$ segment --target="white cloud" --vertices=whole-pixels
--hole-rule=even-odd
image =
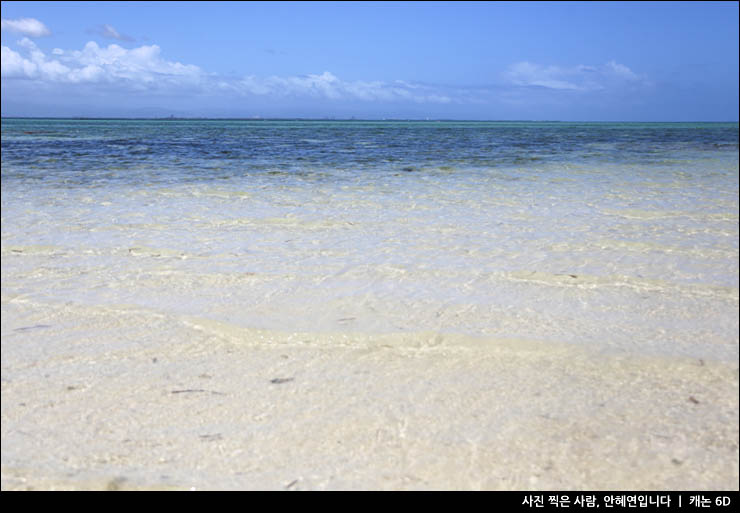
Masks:
[[[18,20],[2,19],[1,22],[1,27],[2,31],[9,31],[23,34],[32,37],[38,37],[47,36],[51,34],[50,30],[41,22],[39,20],[32,18],[23,18]]]
[[[504,73],[504,78],[512,84],[522,86],[538,86],[553,89],[562,89],[577,90],[581,88],[578,85],[565,79],[569,73],[555,66],[542,66],[524,61],[511,65],[508,70]]]
[[[88,42],[81,51],[65,51],[58,49],[52,50],[53,58],[47,56],[29,38],[24,38],[17,44],[26,51],[24,55],[5,46],[2,47],[2,66],[1,73],[3,78],[27,79],[48,83],[113,83],[122,87],[131,86],[138,90],[148,85],[159,87],[163,85],[191,85],[201,79],[203,72],[196,66],[167,61],[160,57],[160,48],[155,45],[141,47],[129,50],[114,44],[102,48],[94,42]]]
[[[640,78],[631,70],[626,66],[619,64],[612,60],[613,61],[608,62],[604,67],[605,72],[614,74],[615,75],[631,81],[640,80]]]
[[[153,45],[127,49],[115,44],[102,47],[92,40],[80,50],[63,50],[55,47],[48,56],[31,39],[23,38],[18,44],[18,51],[2,46],[2,79],[30,80],[43,84],[103,84],[123,90],[168,90],[174,93],[186,89],[190,92],[215,95],[227,92],[237,96],[305,97],[328,100],[357,100],[364,101],[432,103],[442,104],[455,102],[454,98],[436,87],[398,81],[391,83],[379,81],[345,81],[330,72],[297,76],[280,76],[258,77],[251,75],[236,79],[220,77],[206,72],[197,66],[169,61],[161,57],[160,47]]]
[[[612,61],[600,66],[580,65],[572,67],[564,67],[552,65],[546,66],[525,61],[513,64],[501,75],[506,83],[517,86],[538,87],[554,90],[587,91],[599,91],[623,86],[627,84],[637,85],[641,83],[646,83],[646,78],[635,73],[626,66]]]
[[[29,60],[25,59],[19,54],[15,52],[6,46],[2,46],[0,60],[0,72],[3,77],[31,77],[34,75],[36,68],[35,64]]]
[[[108,24],[104,24],[94,31],[93,32],[98,34],[106,38],[113,39],[125,42],[129,42],[134,41],[134,38],[128,35],[120,33],[112,26]]]
[[[103,35],[115,39],[121,39],[122,37],[111,25],[105,24],[103,27]]]
[[[280,77],[274,76],[263,78],[252,76],[245,77],[236,83],[232,89],[241,94],[287,96],[309,96],[334,100],[342,99],[346,100],[379,101],[391,102],[398,101],[409,101],[417,103],[450,103],[455,100],[433,87],[397,81],[393,83],[378,81],[348,81],[342,80],[326,70],[323,74],[311,74],[303,76]]]

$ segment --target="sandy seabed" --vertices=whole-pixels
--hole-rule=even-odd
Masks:
[[[527,340],[479,339],[429,333],[378,335],[285,333],[249,330],[193,317],[165,315],[133,307],[88,307],[34,303],[19,296],[2,297],[2,490],[196,489],[201,490],[738,490],[738,364],[676,357],[637,356]]]

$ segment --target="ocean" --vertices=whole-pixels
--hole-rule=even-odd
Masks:
[[[405,344],[424,345],[450,333],[483,339],[511,338],[593,346],[608,351],[730,360],[738,359],[738,123],[603,123],[410,121],[2,119],[2,300],[98,309],[125,305],[174,318],[204,319],[225,327],[299,333],[344,341],[353,336],[402,335]]]
[[[604,123],[411,121],[2,119],[2,425],[2,489],[429,490],[736,490],[738,481],[738,123]]]

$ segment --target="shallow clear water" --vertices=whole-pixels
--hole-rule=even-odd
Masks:
[[[48,120],[2,119],[2,302],[29,302],[39,305],[108,308],[130,305],[172,318],[212,320],[220,325],[350,338],[359,334],[401,334],[409,340],[453,333],[492,339],[525,339],[587,345],[611,351],[733,360],[738,358],[738,124],[435,122],[170,120]]]

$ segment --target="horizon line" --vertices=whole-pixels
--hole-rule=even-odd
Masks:
[[[672,121],[652,120],[645,121],[627,120],[593,120],[587,121],[581,120],[537,119],[466,119],[444,118],[361,118],[351,117],[347,118],[329,117],[262,117],[258,116],[248,117],[212,117],[206,116],[200,117],[160,116],[154,117],[134,116],[128,117],[122,116],[5,116],[0,115],[0,119],[47,119],[70,120],[138,120],[161,121],[206,121],[215,120],[228,121],[351,121],[370,121],[374,122],[383,121],[430,122],[495,122],[534,123],[740,123],[738,120],[709,121],[705,120],[676,120]]]

